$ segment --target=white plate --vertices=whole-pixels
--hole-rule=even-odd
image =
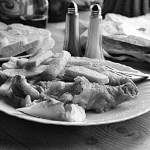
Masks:
[[[150,80],[146,80],[148,81],[143,82],[137,86],[139,91],[137,98],[134,99],[123,103],[117,106],[116,108],[104,113],[100,114],[89,112],[87,114],[86,120],[83,122],[72,122],[56,121],[39,118],[27,115],[20,112],[14,109],[14,108],[7,104],[2,100],[0,100],[0,111],[2,111],[9,115],[17,117],[23,119],[40,123],[47,124],[63,125],[68,126],[82,126],[97,125],[113,123],[119,122],[134,118],[135,117],[137,117],[149,111],[150,111]],[[119,69],[123,69],[123,68],[127,71],[140,72],[132,69],[132,68],[122,65],[114,63],[109,62],[105,62],[110,64],[113,66],[114,64],[116,68]]]

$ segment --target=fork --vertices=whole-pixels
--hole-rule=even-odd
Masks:
[[[122,71],[120,71],[116,69],[109,66],[106,66],[106,69],[118,75],[123,76],[121,75],[128,77],[134,81],[135,82],[140,82],[145,80],[150,77],[150,75],[146,74],[142,73],[144,74],[140,73],[142,74],[137,73]]]

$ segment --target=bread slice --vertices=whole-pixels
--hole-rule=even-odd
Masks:
[[[19,41],[13,44],[0,48],[0,56],[1,58],[15,56],[19,54],[27,51],[35,47],[39,44],[39,40],[36,40],[29,43],[24,45],[23,41]]]
[[[0,35],[8,41],[7,46],[6,44],[2,44],[5,46],[0,46],[0,56],[1,58],[13,56],[11,55],[15,56],[21,53],[26,51],[28,55],[36,51],[38,46],[38,49],[44,45],[45,46],[46,44],[49,49],[50,49],[54,46],[55,42],[51,36],[52,35],[50,31],[45,29],[42,29],[34,27],[28,26],[21,24],[13,24],[7,25],[1,22],[0,23]],[[18,48],[18,44],[20,48],[21,46],[21,49]],[[6,49],[6,53],[5,55],[5,51]],[[0,45],[2,45],[1,42]],[[9,50],[10,54],[8,52]],[[38,40],[38,44],[37,42]]]
[[[51,48],[54,46],[55,42],[52,38],[51,35],[52,37],[52,33],[48,30],[40,28],[38,28],[34,27],[21,24],[12,24],[8,26],[13,30],[14,35],[18,32],[19,32],[21,37],[26,37],[28,42],[29,42],[39,39],[37,40],[41,40],[40,41],[39,47],[40,45],[41,47],[46,45],[48,44],[50,49]],[[18,38],[18,35],[17,36]]]

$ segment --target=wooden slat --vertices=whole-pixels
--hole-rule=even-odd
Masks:
[[[2,131],[0,129],[0,149],[3,150],[27,150],[29,149],[25,146],[21,144],[11,137]]]
[[[19,119],[0,113],[1,122],[0,130],[3,130],[6,134],[11,136],[17,141],[30,149],[53,149],[57,150],[61,149],[70,150],[68,149],[74,150],[83,149],[96,150],[94,149],[111,150],[149,150],[150,148],[150,113],[141,116],[124,122],[107,125],[92,126],[84,127],[78,127],[50,125],[45,125],[37,123],[27,121]]]

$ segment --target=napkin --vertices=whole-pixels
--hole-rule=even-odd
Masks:
[[[104,53],[105,57],[116,60],[121,61],[125,60],[138,61],[145,61],[150,62],[150,14],[144,15],[142,16],[129,18],[118,14],[110,13],[106,15],[104,20],[103,21],[103,45]],[[87,41],[88,29],[88,23],[84,22],[84,26],[87,27],[83,33],[82,31],[81,37],[81,41],[82,49],[85,49],[86,41]]]

